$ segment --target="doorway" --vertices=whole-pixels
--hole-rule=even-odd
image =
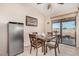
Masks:
[[[75,46],[76,48],[76,18],[75,17],[73,18],[67,18],[54,21],[52,21],[52,26],[53,36],[55,34],[54,31],[57,31],[57,34],[61,36],[61,38],[60,43],[72,46]]]

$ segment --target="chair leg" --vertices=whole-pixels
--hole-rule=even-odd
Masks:
[[[58,51],[60,54],[59,44],[58,46]]]
[[[47,45],[46,47],[46,54],[47,52]]]
[[[44,52],[44,47],[42,45],[42,52]]]
[[[36,56],[38,56],[38,48],[36,48]]]
[[[30,49],[30,55],[32,50],[32,45]]]
[[[46,53],[46,47],[44,42],[44,56]]]
[[[55,56],[57,56],[57,52],[55,47],[54,51],[55,49]]]

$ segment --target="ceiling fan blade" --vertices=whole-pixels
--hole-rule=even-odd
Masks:
[[[36,3],[39,4],[43,4],[41,3]]]
[[[63,5],[65,3],[57,3]]]

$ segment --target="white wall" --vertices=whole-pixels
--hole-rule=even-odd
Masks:
[[[50,32],[51,32],[51,19],[49,17],[45,17],[45,33]],[[50,22],[49,24],[47,23]]]
[[[28,34],[32,32],[37,32],[35,31],[40,32],[46,32],[44,31],[45,27],[44,29],[45,25],[44,27],[44,21],[45,21],[44,17],[39,11],[32,7],[27,4],[0,4],[0,55],[6,55],[7,51],[6,52],[7,44],[7,23],[10,21],[15,22],[19,22],[24,23],[24,46],[28,46],[30,44],[29,39],[29,35]],[[27,26],[25,24],[26,16],[30,16],[34,17],[38,19],[38,26],[37,27],[33,27]]]
[[[77,47],[79,47],[79,12],[76,18],[76,40],[77,38],[76,43]]]

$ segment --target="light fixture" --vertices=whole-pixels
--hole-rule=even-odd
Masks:
[[[48,20],[47,24],[50,24],[51,22],[52,21]]]

